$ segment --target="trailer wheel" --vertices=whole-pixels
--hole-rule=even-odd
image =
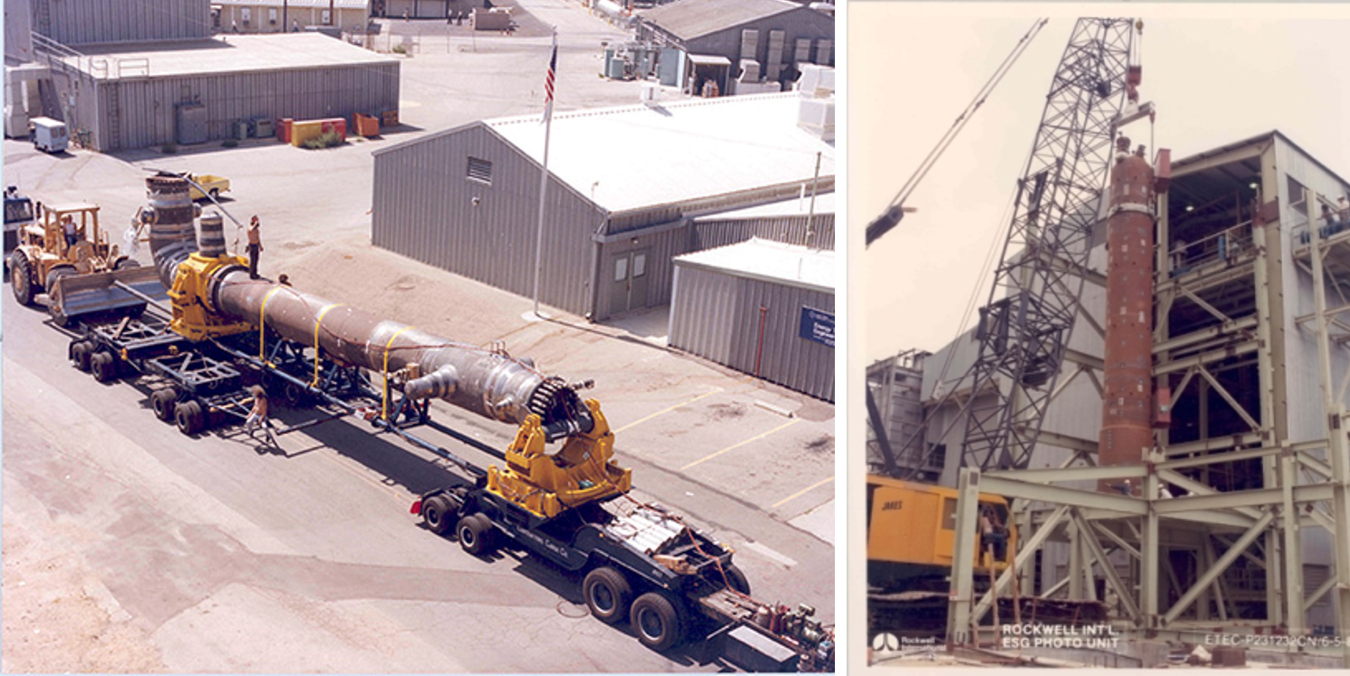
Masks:
[[[171,387],[154,390],[151,396],[151,405],[156,417],[165,422],[175,422],[175,415],[176,401],[178,397],[178,393],[176,389]]]
[[[26,256],[21,251],[13,253],[11,261],[11,280],[12,290],[18,303],[26,306],[31,304],[34,295],[31,266]]]
[[[189,436],[200,432],[203,426],[203,418],[201,406],[197,401],[189,401],[175,406],[174,415],[175,422],[180,432]]]
[[[728,585],[734,591],[747,595],[751,595],[751,588],[748,580],[743,571],[733,564],[727,564],[723,568]]]
[[[685,620],[675,603],[663,592],[648,592],[638,597],[634,602],[631,609],[630,622],[638,634],[640,642],[652,650],[665,651],[683,642],[685,631]]]
[[[484,556],[491,550],[491,524],[487,517],[481,514],[471,514],[463,517],[458,521],[457,533],[460,544],[465,551],[476,556]]]
[[[136,260],[128,257],[123,257],[114,263],[114,269],[117,270],[140,267],[140,263]]]
[[[287,381],[282,387],[282,400],[289,408],[302,408],[307,402],[308,395],[304,388],[294,383]]]
[[[114,381],[117,376],[117,365],[114,355],[108,352],[100,351],[91,355],[90,360],[90,367],[94,378],[97,382],[104,383],[108,383]]]
[[[82,340],[73,342],[70,346],[69,351],[69,357],[79,371],[90,372],[90,359],[95,346],[87,341]]]
[[[588,573],[583,581],[582,590],[585,601],[592,615],[601,622],[612,625],[621,621],[632,600],[632,588],[628,581],[620,571],[608,566],[596,568]]]
[[[443,534],[450,530],[455,510],[444,496],[438,494],[424,502],[422,515],[429,529],[436,534]]]

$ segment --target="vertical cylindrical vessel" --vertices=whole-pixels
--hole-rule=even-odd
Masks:
[[[1155,219],[1152,211],[1154,175],[1152,168],[1142,154],[1129,154],[1129,139],[1118,138],[1117,157],[1112,173],[1109,216],[1107,226],[1108,255],[1104,368],[1104,390],[1098,464],[1102,466],[1140,464],[1153,444],[1152,415],[1152,389],[1153,271]],[[1099,480],[1098,491],[1136,493],[1140,482],[1120,480]]]

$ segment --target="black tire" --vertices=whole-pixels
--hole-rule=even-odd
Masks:
[[[632,587],[625,576],[615,568],[605,566],[592,569],[583,580],[582,590],[585,601],[592,615],[601,622],[612,625],[620,622],[627,616],[633,597]]]
[[[209,194],[213,202],[214,201],[218,200],[219,192],[218,188],[213,188],[209,190]]]
[[[90,369],[95,380],[101,383],[108,383],[114,381],[117,377],[117,367],[116,358],[111,353],[100,351],[94,353],[90,358]]]
[[[23,306],[31,305],[34,294],[31,265],[25,255],[20,252],[15,252],[11,258],[11,285],[16,301]]]
[[[83,340],[71,342],[68,352],[68,356],[77,369],[86,372],[90,371],[90,357],[94,347],[91,343]]]
[[[630,622],[643,645],[658,652],[666,651],[678,645],[685,639],[686,624],[683,614],[672,600],[663,592],[648,592],[640,596],[633,602],[630,617]]]
[[[723,568],[726,577],[726,581],[732,590],[748,596],[751,592],[750,584],[743,571],[733,564],[726,564]]]
[[[167,387],[153,391],[151,398],[151,406],[157,418],[165,422],[175,422],[175,415],[176,401],[178,397],[178,393],[176,389],[172,387]]]
[[[174,419],[177,427],[182,434],[190,436],[201,431],[203,420],[202,410],[198,401],[188,401],[176,406],[174,410]]]
[[[449,531],[454,520],[455,509],[444,495],[437,495],[430,498],[423,504],[422,515],[429,529],[436,534],[443,534]]]
[[[304,388],[294,383],[287,381],[281,387],[282,400],[288,408],[301,408],[308,402],[308,395]]]
[[[120,270],[140,267],[140,263],[134,259],[128,258],[121,258],[114,265],[114,270]]]
[[[485,556],[491,549],[491,525],[486,516],[479,514],[471,514],[463,517],[458,521],[456,532],[462,548],[467,552],[476,556]]]

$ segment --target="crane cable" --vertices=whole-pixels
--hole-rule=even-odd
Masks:
[[[889,203],[885,213],[868,228],[867,241],[869,245],[897,223],[900,216],[899,209],[951,143],[987,99],[1049,19],[1037,20],[1023,36],[985,84],[956,119],[952,125]]]

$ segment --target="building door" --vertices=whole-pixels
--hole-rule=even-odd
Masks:
[[[641,309],[647,307],[649,249],[641,249],[613,255],[610,259],[610,263],[608,267],[610,283],[609,304],[609,315],[618,315],[634,309]]]

